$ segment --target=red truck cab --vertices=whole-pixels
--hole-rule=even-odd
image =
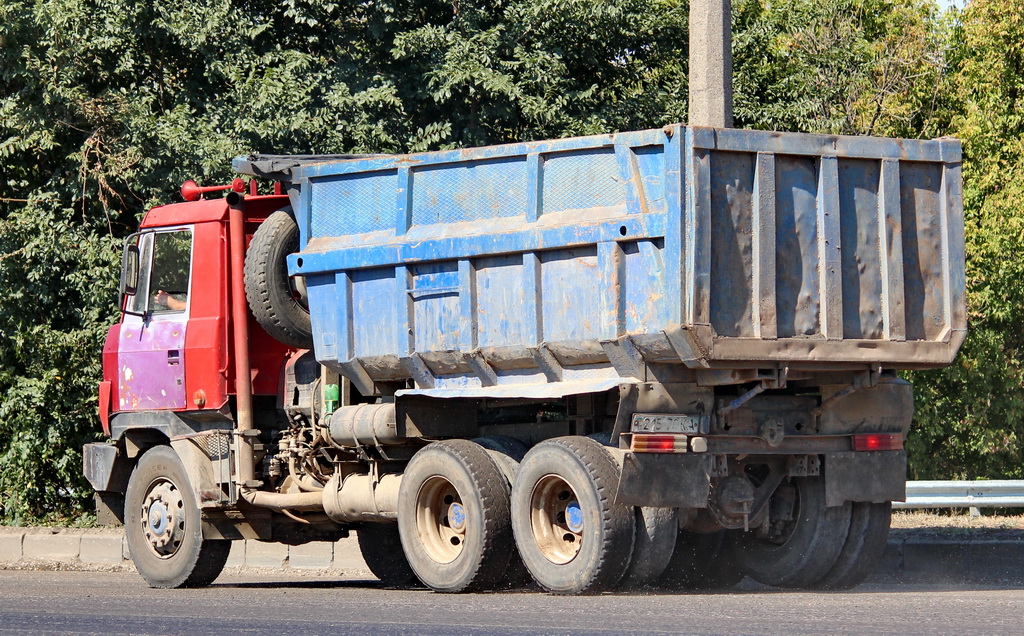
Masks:
[[[138,258],[138,279],[134,295],[125,294],[122,300],[122,320],[109,329],[103,351],[103,379],[99,394],[99,409],[105,433],[117,438],[120,426],[110,424],[121,413],[162,411],[228,414],[234,382],[229,280],[242,272],[231,272],[228,233],[228,204],[220,197],[155,207],[146,213],[138,232],[128,239]],[[277,396],[282,366],[290,349],[268,335],[249,313],[250,348],[254,395]],[[284,195],[258,195],[245,198],[246,243],[267,216],[289,204]]]

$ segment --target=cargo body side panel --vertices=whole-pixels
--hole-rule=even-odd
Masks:
[[[412,379],[417,390],[440,396],[556,396],[607,389],[621,381],[644,380],[652,363],[699,369],[753,369],[783,365],[811,370],[930,367],[949,363],[964,335],[963,231],[959,142],[870,139],[675,126],[660,130],[433,153],[309,164],[295,170],[302,251],[290,258],[290,272],[306,276],[317,358],[369,391],[373,382]]]

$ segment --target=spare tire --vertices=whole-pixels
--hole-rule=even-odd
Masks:
[[[288,275],[286,257],[299,249],[298,225],[288,209],[282,209],[271,214],[257,229],[247,250],[245,261],[244,282],[249,307],[258,322],[268,334],[284,344],[295,348],[311,349],[313,344],[309,310]]]

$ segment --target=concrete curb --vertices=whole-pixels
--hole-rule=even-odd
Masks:
[[[871,579],[915,583],[987,583],[1024,580],[1024,542],[1019,540],[999,539],[944,539],[907,537],[891,539]]]
[[[57,568],[64,570],[84,569],[93,570],[104,566],[133,569],[125,539],[119,532],[108,529],[62,529],[1,527],[0,532],[0,568],[30,569],[35,566],[45,569]],[[299,546],[245,540],[233,542],[226,567],[265,568],[283,568],[305,570],[334,570],[348,574],[369,575],[369,570],[362,559],[354,536],[335,542],[315,542]]]
[[[871,578],[875,582],[935,583],[982,583],[1024,579],[1024,542],[1018,540],[965,538],[953,540],[912,537],[897,537],[891,539]],[[0,569],[59,569],[64,570],[133,569],[124,538],[116,529],[65,529],[0,527]],[[310,572],[327,571],[356,576],[371,576],[353,536],[336,542],[316,542],[298,546],[250,541],[238,541],[233,543],[227,567],[265,569],[291,569]]]

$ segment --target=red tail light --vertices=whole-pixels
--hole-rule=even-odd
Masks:
[[[633,434],[631,442],[631,451],[635,453],[683,453],[687,452],[687,435],[661,434]]]
[[[903,437],[901,434],[881,433],[872,433],[870,434],[859,434],[853,436],[853,446],[855,451],[880,451],[903,450]]]

